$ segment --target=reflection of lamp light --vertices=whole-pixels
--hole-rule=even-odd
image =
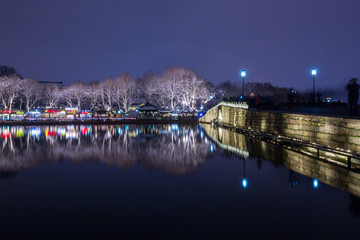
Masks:
[[[246,188],[247,186],[247,179],[245,178],[242,179],[242,184],[243,188]]]
[[[317,179],[314,179],[313,182],[313,186],[314,188],[318,188],[319,184]]]
[[[242,160],[244,160],[243,163],[243,168],[244,172],[242,181],[242,185],[244,189],[247,188],[247,183],[248,185],[247,180],[245,173],[246,166],[245,165],[245,158]]]

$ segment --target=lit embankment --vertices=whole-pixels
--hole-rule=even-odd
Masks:
[[[283,147],[240,134],[220,127],[213,126],[209,124],[203,124],[202,126],[208,136],[222,148],[238,155],[242,158],[247,158],[251,155],[249,160],[259,158],[271,161],[276,165],[282,165],[296,172],[337,188],[344,190],[360,197],[360,173],[354,170],[330,161],[319,161],[318,158],[311,156],[311,152],[307,153],[307,149],[302,149],[302,151],[296,151]]]
[[[247,109],[247,104],[232,104],[221,102],[209,110],[200,120],[200,122],[209,123],[216,123],[220,125],[246,129],[259,132],[279,135],[328,146],[334,148],[340,148],[360,153],[360,120],[356,119],[348,119],[344,118],[320,116],[289,113],[271,112],[252,110]]]

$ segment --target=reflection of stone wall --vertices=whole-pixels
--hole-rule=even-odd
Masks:
[[[249,154],[246,144],[246,136],[245,136],[241,134],[229,134],[225,132],[223,128],[214,128],[209,125],[210,124],[205,124],[201,126],[203,127],[203,128],[211,139],[215,142],[222,148],[228,151],[233,152],[246,158],[250,155]]]
[[[360,152],[360,120],[330,117],[306,115],[300,114],[281,113],[250,110],[219,105],[218,107],[209,110],[199,121],[208,123],[216,121],[220,123],[267,133],[273,133],[285,136],[292,137],[338,148],[348,149],[353,151]]]
[[[221,143],[228,146],[239,149],[246,149],[250,152],[261,158],[272,161],[275,164],[281,164],[294,171],[307,176],[317,179],[322,182],[335,187],[349,192],[360,197],[360,174],[339,166],[321,161],[311,157],[271,144],[252,138],[243,136],[243,135],[224,129],[221,130],[223,137]],[[218,137],[219,128],[214,128],[208,124],[203,124],[203,128],[209,136],[215,139]],[[239,139],[243,139],[240,141],[234,141],[234,139]],[[238,135],[242,136],[244,137],[239,137]]]

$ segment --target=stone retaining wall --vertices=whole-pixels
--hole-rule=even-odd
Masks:
[[[208,111],[199,121],[208,123],[215,122],[266,133],[272,133],[284,136],[291,137],[332,147],[345,149],[357,152],[360,152],[360,120],[356,119],[351,119],[310,115],[261,111],[245,109],[244,108],[227,106],[220,103],[216,106]]]

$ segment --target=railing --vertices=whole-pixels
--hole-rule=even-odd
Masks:
[[[229,102],[221,101],[219,102],[208,110],[208,112],[216,108],[221,105],[224,106],[232,107],[237,108],[248,109],[249,107],[247,103],[248,102]]]
[[[265,133],[252,130],[244,129],[225,124],[219,124],[219,126],[234,132],[238,133],[264,141],[290,150],[305,155],[327,162],[344,167],[354,171],[359,172],[360,166],[360,154],[356,153],[346,150],[338,148],[335,149],[330,147],[297,139],[278,135]],[[305,147],[315,149],[312,151],[305,151],[303,148]],[[323,153],[328,156],[321,155],[321,153]],[[328,155],[333,155],[331,157]]]

